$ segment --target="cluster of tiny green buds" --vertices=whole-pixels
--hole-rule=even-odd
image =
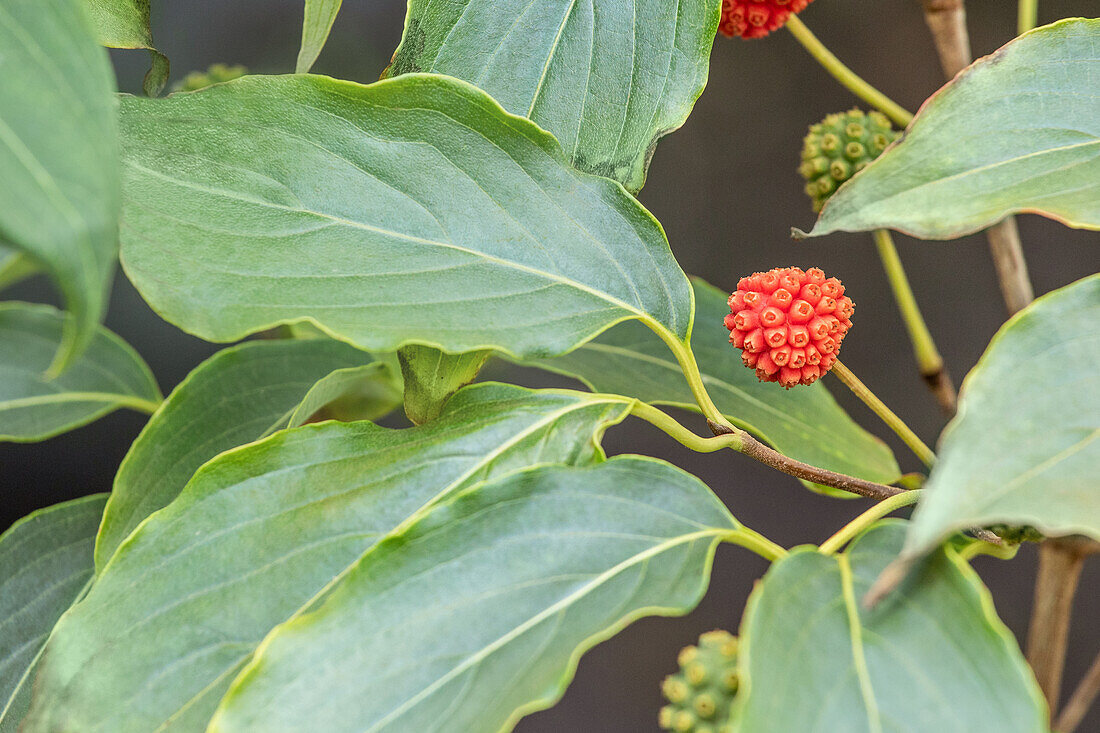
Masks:
[[[232,80],[248,74],[247,68],[241,65],[230,66],[222,63],[218,63],[210,66],[205,72],[195,71],[191,72],[182,80],[173,86],[173,91],[192,92],[219,83]]]
[[[815,212],[819,211],[839,186],[865,167],[882,153],[888,145],[902,134],[892,129],[889,119],[877,111],[865,113],[858,109],[853,109],[845,113],[831,114],[821,122],[811,126],[804,140],[800,173],[807,182],[805,189],[812,201]]]
[[[988,529],[1010,544],[1019,544],[1025,542],[1037,543],[1043,541],[1044,536],[1039,530],[1034,527],[1025,525],[1019,526],[1004,524],[997,524],[989,527]]]
[[[660,710],[659,724],[662,729],[682,733],[731,733],[730,708],[738,688],[737,659],[738,639],[724,629],[706,632],[700,637],[698,645],[685,647],[678,656],[679,672],[665,678],[662,684],[662,693],[669,703]]]

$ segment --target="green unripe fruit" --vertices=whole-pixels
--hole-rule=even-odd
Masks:
[[[882,153],[888,145],[900,137],[901,132],[893,130],[890,121],[879,112],[864,113],[857,108],[847,112],[829,115],[821,122],[812,126],[804,140],[800,173],[807,182],[805,189],[812,201],[815,212],[820,211],[827,199],[846,181],[865,167]]]
[[[196,91],[215,84],[233,80],[247,74],[248,70],[243,66],[239,65],[229,66],[225,64],[218,63],[210,66],[206,72],[195,71],[190,73],[173,87],[173,91],[181,91],[185,92]]]
[[[686,646],[678,656],[679,672],[665,678],[662,684],[662,693],[669,703],[660,710],[658,721],[660,728],[677,733],[731,733],[732,729],[729,719],[731,705],[738,688],[737,661],[738,639],[728,632],[717,629],[702,635],[697,646]]]

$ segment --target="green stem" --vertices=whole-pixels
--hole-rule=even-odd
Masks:
[[[883,228],[873,233],[876,246],[890,285],[912,344],[920,372],[944,410],[950,414],[954,412],[956,399],[955,390],[944,368],[944,363],[921,312],[890,233]]]
[[[787,28],[819,64],[839,82],[855,95],[891,118],[901,127],[906,127],[914,116],[845,66],[805,25],[796,15],[791,15],[786,24]]]
[[[859,515],[831,537],[820,545],[819,550],[826,554],[833,554],[870,525],[899,508],[910,505],[916,502],[921,494],[922,490],[913,490],[885,499]]]
[[[1019,0],[1018,19],[1018,35],[1022,35],[1036,27],[1038,19],[1038,0]]]
[[[893,293],[912,343],[919,367],[923,374],[935,373],[943,368],[943,360],[934,342],[918,305],[891,235],[887,230],[879,229],[873,233],[877,249]]]
[[[739,450],[742,443],[742,432],[724,434],[713,437],[702,437],[685,427],[673,418],[656,407],[637,400],[631,408],[631,414],[652,424],[686,447],[696,452],[705,453],[715,452],[727,448]]]
[[[689,344],[682,341],[661,324],[655,321],[642,320],[644,323],[660,337],[674,354],[691,391],[705,417],[735,434],[743,434],[743,432],[731,424],[715,405],[706,388],[694,354]]]
[[[834,364],[831,371],[892,430],[927,466],[931,467],[935,460],[935,455],[905,423],[905,422],[892,411],[841,362],[837,360]]]
[[[741,528],[724,537],[723,541],[743,547],[772,562],[782,558],[788,554],[787,550],[759,533],[747,527],[742,526]]]
[[[881,500],[905,492],[900,488],[872,482],[820,468],[792,459],[763,444],[747,432],[709,421],[715,437],[705,438],[695,434],[655,407],[635,400],[630,412],[661,429],[686,447],[699,452],[712,452],[725,448],[731,448],[782,472],[800,479],[836,488],[877,500]]]

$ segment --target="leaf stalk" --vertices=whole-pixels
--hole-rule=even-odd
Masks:
[[[746,431],[729,426],[727,420],[720,424],[708,418],[708,424],[716,437],[707,438],[697,435],[671,417],[654,406],[636,400],[631,409],[631,414],[649,422],[691,450],[707,453],[727,448],[733,449],[786,474],[815,483],[836,488],[879,501],[908,491],[901,488],[877,483],[813,466],[790,458],[763,444]]]
[[[919,500],[922,490],[911,490],[883,500],[863,512],[824,542],[819,547],[820,552],[827,554],[833,554],[859,534],[874,523],[898,509],[915,503]]]
[[[915,433],[904,421],[891,410],[841,362],[837,359],[831,371],[893,431],[912,451],[926,466],[931,467],[935,461],[935,454]]]
[[[954,386],[919,307],[891,235],[886,229],[879,229],[874,232],[874,240],[888,280],[912,344],[920,373],[944,412],[949,415],[955,412],[957,398]]]
[[[788,554],[787,550],[754,530],[744,526],[724,537],[723,541],[743,547],[772,562],[783,558]]]

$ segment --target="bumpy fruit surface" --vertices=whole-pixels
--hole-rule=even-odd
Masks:
[[[196,91],[218,83],[229,81],[245,75],[249,72],[246,67],[239,65],[230,66],[225,64],[218,63],[210,66],[206,72],[195,71],[190,73],[174,86],[172,91],[181,91],[185,92]]]
[[[797,267],[775,269],[743,278],[728,301],[731,313],[725,317],[725,325],[730,331],[730,342],[742,351],[744,365],[755,369],[760,381],[779,383],[788,389],[799,384],[810,385],[830,369],[835,362],[841,343],[851,326],[854,304],[844,293],[844,286],[835,278],[827,278],[822,270],[815,268],[805,271]]]
[[[791,15],[801,12],[812,0],[723,0],[722,12],[718,31],[727,36],[748,39],[762,38],[785,24]]]
[[[812,201],[815,212],[820,211],[829,197],[844,183],[880,155],[890,143],[896,140],[902,133],[893,129],[889,119],[879,112],[865,113],[858,109],[853,109],[845,113],[832,114],[819,123],[811,126],[803,144],[802,159],[799,171],[807,183],[805,189]]]
[[[733,733],[729,718],[731,704],[738,689],[737,662],[738,639],[726,631],[716,630],[701,635],[698,646],[688,646],[681,651],[678,658],[680,669],[678,673],[666,677],[662,684],[662,691],[669,704],[662,708],[659,715],[659,724],[662,729],[682,733]]]

